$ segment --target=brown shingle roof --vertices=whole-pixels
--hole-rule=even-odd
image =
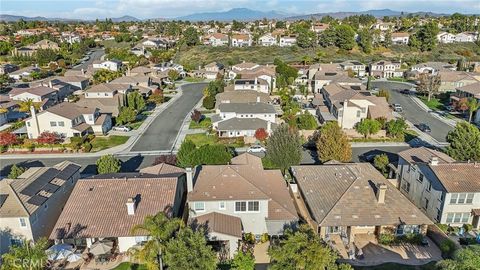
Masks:
[[[160,175],[163,174],[182,173],[186,172],[185,171],[184,169],[168,164],[164,163],[161,163],[156,165],[144,168],[140,170],[141,173],[154,174]]]
[[[61,103],[51,107],[44,111],[44,112],[48,112],[70,119],[74,119],[79,116],[83,114],[92,114],[96,111],[97,107],[91,107],[81,106],[74,103],[64,102]]]
[[[223,234],[234,236],[241,238],[242,236],[242,228],[241,219],[238,217],[223,214],[216,212],[211,213],[195,217],[195,218],[192,220],[200,225],[206,225],[210,231]]]
[[[131,236],[131,230],[133,226],[143,223],[145,216],[154,215],[171,207],[181,202],[175,200],[178,186],[178,174],[173,174],[161,176],[149,174],[135,173],[118,174],[98,175],[92,178],[80,179],[75,186],[50,236],[51,239],[91,237],[110,237]],[[134,215],[128,215],[126,204],[128,198],[141,198],[136,206]]]
[[[449,163],[445,164],[439,164],[435,166],[431,165],[428,166],[435,174],[439,180],[448,192],[455,192],[459,193],[468,192],[480,192],[480,164],[476,163]]]
[[[292,167],[296,181],[313,219],[321,226],[363,226],[386,225],[395,225],[400,223],[417,225],[424,224],[433,224],[430,220],[392,185],[369,163],[356,163],[354,164],[341,164],[298,166]],[[382,184],[387,185],[385,203],[378,203],[375,194],[376,190],[375,185]]]
[[[203,166],[199,174],[193,191],[188,194],[188,201],[206,201],[229,200],[269,200],[268,207],[268,219],[273,220],[284,220],[297,219],[297,214],[291,197],[284,179],[279,170],[264,170],[261,159],[251,154],[245,153],[231,160],[232,165],[211,165]]]
[[[36,86],[38,87],[26,88],[16,88],[12,89],[9,93],[9,95],[14,96],[18,95],[19,94],[27,92],[28,93],[39,96],[43,96],[47,95],[51,93],[58,92],[55,89],[43,86]]]

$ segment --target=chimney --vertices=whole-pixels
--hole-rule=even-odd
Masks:
[[[259,103],[261,102],[260,96],[257,96],[256,98],[256,102]]]
[[[439,162],[439,161],[437,156],[432,156],[430,159],[429,165],[430,164],[432,166],[437,166]]]
[[[39,125],[38,120],[36,113],[36,111],[33,105],[29,107],[31,108],[30,109],[31,117],[33,121],[33,125],[35,126],[36,136],[32,138],[36,138],[40,133]]]
[[[385,196],[387,188],[387,185],[385,184],[378,184],[377,186],[377,190],[376,194],[377,202],[380,204],[384,204],[385,202]]]
[[[134,215],[135,213],[135,202],[133,198],[128,198],[126,203],[127,209],[128,216],[129,215]]]
[[[267,133],[271,133],[271,122],[269,121],[267,121]]]
[[[192,192],[193,190],[193,168],[189,167],[187,167],[186,170],[187,189],[187,192]]]
[[[48,84],[48,86],[49,88],[53,88],[52,81],[50,80]]]

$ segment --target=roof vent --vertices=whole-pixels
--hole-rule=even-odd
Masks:
[[[432,166],[437,166],[439,162],[439,160],[437,156],[432,156],[430,159],[429,165],[430,164]]]

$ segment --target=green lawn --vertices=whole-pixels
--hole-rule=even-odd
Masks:
[[[98,42],[106,48],[130,48],[131,46],[132,45],[128,42],[117,42],[114,40],[106,40]]]
[[[129,136],[110,135],[112,136],[104,137],[96,137],[91,141],[92,147],[92,152],[100,151],[106,149],[119,145],[124,144],[129,138]]]
[[[191,121],[189,127],[189,129],[207,129],[211,126],[212,122],[210,118],[207,117],[203,119],[198,123],[194,122],[196,121]]]
[[[124,262],[122,263],[116,267],[111,270],[146,270],[147,268],[145,266],[132,263],[128,262]]]
[[[214,144],[218,142],[218,140],[216,136],[214,135],[208,135],[208,136],[204,133],[199,133],[197,134],[187,134],[185,139],[188,139],[192,141],[197,147],[208,144]]]
[[[434,270],[436,262],[432,262],[424,265],[416,266],[405,265],[401,264],[391,263],[386,263],[381,265],[375,266],[357,266],[353,268],[356,270],[393,270],[391,269],[398,270]]]
[[[428,99],[428,97],[422,96],[418,96],[418,97],[426,106],[432,110],[442,110],[444,109],[444,105],[439,99],[432,97],[429,102]]]
[[[195,83],[196,82],[202,82],[206,79],[201,78],[191,77],[185,77],[183,80],[183,81]]]

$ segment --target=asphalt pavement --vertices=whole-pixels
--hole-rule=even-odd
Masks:
[[[446,137],[449,131],[453,129],[453,127],[436,118],[429,113],[424,110],[413,101],[408,95],[400,93],[401,90],[411,88],[404,84],[395,82],[383,81],[376,81],[371,83],[372,87],[377,87],[380,89],[388,89],[390,93],[390,97],[389,104],[397,103],[401,105],[403,109],[401,115],[411,122],[416,126],[421,123],[425,123],[429,126],[431,130],[428,134],[436,140],[441,143],[446,141]]]
[[[79,70],[83,69],[86,70],[88,66],[92,64],[94,60],[100,60],[103,55],[105,54],[105,50],[103,49],[93,49],[91,54],[89,60],[88,60],[81,64],[72,68],[74,70]]]
[[[196,83],[194,84],[190,84],[182,85],[182,95],[166,108],[161,114],[156,117],[150,125],[138,139],[130,150],[131,152],[154,151],[170,151],[173,147],[176,139],[182,126],[183,121],[190,113],[194,107],[201,99],[203,94],[203,90],[208,83]]]

